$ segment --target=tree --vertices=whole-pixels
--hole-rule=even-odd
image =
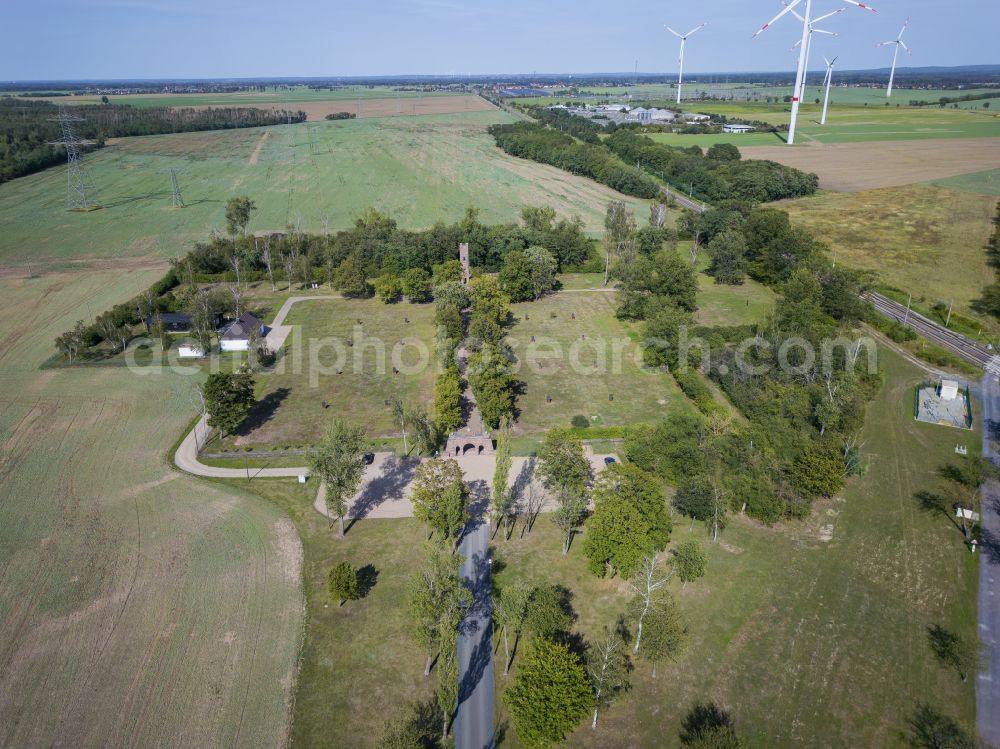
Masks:
[[[494,592],[492,603],[493,618],[496,626],[502,631],[505,653],[504,676],[508,675],[514,653],[516,653],[520,636],[526,624],[533,589],[523,583],[518,582]],[[513,650],[510,646],[510,634],[514,635]]]
[[[427,271],[422,268],[409,268],[401,276],[402,291],[410,303],[423,303],[430,302],[432,298],[431,278]]]
[[[593,705],[594,697],[585,671],[577,655],[571,652],[566,645],[543,638],[536,638],[522,658],[514,683],[504,692],[503,699],[510,711],[512,723],[519,739],[529,749],[548,747],[563,740],[566,734],[573,730]]]
[[[734,144],[718,143],[711,146],[706,153],[707,158],[712,160],[721,162],[740,161],[742,157],[738,148]]]
[[[609,570],[627,579],[633,575],[643,558],[664,548],[669,540],[671,525],[663,495],[654,481],[634,464],[615,463],[607,467],[599,476],[593,494],[595,510],[588,523],[588,530],[584,545],[584,551],[589,561],[589,570],[599,576],[604,576]]]
[[[538,474],[546,488],[555,493],[559,506],[552,516],[553,521],[564,533],[563,554],[568,553],[574,532],[582,522],[587,506],[586,486],[590,476],[590,466],[583,452],[582,442],[568,433],[552,430],[547,433],[539,454]]]
[[[399,422],[404,445],[404,454],[409,454],[406,427],[406,410],[404,404],[400,398],[394,396],[391,400],[391,405],[393,416]]]
[[[255,202],[248,197],[244,196],[230,198],[226,203],[225,214],[228,233],[233,236],[239,233],[246,235],[252,215],[257,209]]]
[[[447,738],[451,719],[456,706],[458,684],[457,663],[457,635],[460,624],[472,603],[472,592],[462,583],[459,572],[461,557],[443,555],[438,549],[430,547],[426,564],[411,583],[410,610],[410,622],[415,636],[426,649],[427,655],[424,676],[428,676],[437,653],[439,661],[437,697],[442,711],[442,735]]]
[[[979,749],[980,745],[960,723],[953,718],[943,714],[926,703],[918,703],[915,711],[909,722],[911,733],[909,739],[910,745],[918,749]]]
[[[273,260],[271,252],[271,236],[269,235],[265,237],[263,249],[261,255],[267,270],[271,287],[274,293],[276,290],[276,286],[274,281],[273,266]]]
[[[483,420],[491,428],[498,428],[501,422],[513,418],[516,381],[511,374],[511,361],[493,344],[484,344],[480,350],[469,357],[467,371],[467,378]]]
[[[682,745],[688,749],[742,749],[747,745],[736,733],[733,721],[729,714],[713,703],[696,704],[689,712],[682,723],[680,738]]]
[[[469,517],[467,504],[469,491],[458,463],[452,459],[433,459],[424,462],[417,468],[411,490],[411,500],[414,511],[414,517],[428,525],[432,534],[437,533],[442,543],[449,540],[453,541],[452,550],[456,547],[462,530]]]
[[[673,573],[660,569],[658,555],[654,554],[643,559],[636,574],[629,580],[628,584],[633,593],[633,600],[631,607],[635,614],[637,623],[636,636],[633,652],[638,653],[642,642],[643,632],[646,617],[657,607],[657,600],[659,592],[669,583]]]
[[[497,278],[502,289],[513,302],[522,302],[536,299],[532,273],[532,263],[526,252],[516,250],[507,253]]]
[[[402,294],[403,288],[402,282],[399,277],[391,274],[386,274],[375,279],[372,283],[376,296],[384,303],[388,304],[397,302]]]
[[[454,366],[449,366],[438,376],[435,386],[434,411],[434,422],[443,433],[450,434],[460,427],[462,423],[461,404],[462,384],[458,369]]]
[[[244,421],[255,401],[254,392],[254,381],[251,373],[244,369],[231,373],[222,372],[210,374],[201,389],[208,417],[207,422],[209,426],[220,429],[222,436],[233,433]]]
[[[653,597],[653,603],[644,617],[643,634],[638,652],[652,667],[652,678],[656,677],[657,665],[666,658],[674,658],[686,645],[688,637],[688,627],[676,599],[668,590],[658,590]],[[634,599],[633,606],[637,606],[641,599]]]
[[[929,644],[936,658],[944,665],[954,668],[961,678],[962,682],[966,682],[970,674],[976,673],[980,666],[982,658],[982,646],[979,641],[963,637],[943,628],[939,623],[928,628]]]
[[[711,475],[699,475],[686,480],[680,484],[674,498],[674,506],[684,514],[694,519],[703,521],[713,535],[713,540],[717,541],[719,531],[725,527],[729,494],[718,469]]]
[[[308,453],[309,464],[313,473],[326,484],[326,507],[331,525],[335,516],[338,520],[340,538],[345,535],[344,520],[348,508],[347,504],[357,491],[365,469],[364,455],[368,445],[363,427],[351,425],[336,417],[331,421],[323,438]]]
[[[86,328],[82,320],[78,320],[73,329],[62,334],[55,339],[56,347],[72,362],[80,350],[84,345]]]
[[[512,463],[510,439],[510,426],[508,421],[503,421],[501,427],[497,442],[495,467],[492,485],[491,500],[491,511],[492,519],[498,530],[502,522],[507,521],[507,528],[504,539],[509,540],[511,531],[510,521],[513,516],[513,495],[508,485],[509,475]]]
[[[714,277],[717,284],[740,285],[744,283],[747,267],[746,253],[747,249],[746,242],[741,232],[734,231],[725,231],[715,236],[707,247],[712,262],[708,273]]]
[[[529,262],[533,294],[533,299],[538,299],[555,289],[558,266],[556,258],[545,248],[537,245],[528,247],[524,252]]]
[[[574,615],[569,603],[569,593],[564,588],[550,585],[542,585],[534,588],[531,592],[528,603],[524,627],[532,636],[558,640],[564,639],[573,622]]]
[[[344,296],[352,298],[366,298],[372,295],[372,287],[368,282],[363,266],[355,253],[351,253],[343,260],[334,273],[335,284]]]
[[[435,749],[439,748],[437,729],[441,722],[440,710],[432,702],[410,706],[389,718],[383,725],[375,741],[375,749]]]
[[[338,606],[342,606],[347,600],[357,600],[360,596],[361,592],[357,570],[347,561],[336,564],[329,572],[329,587],[331,598],[339,600]]]
[[[437,428],[424,407],[418,404],[406,412],[405,419],[413,434],[417,453],[430,454],[438,443],[439,437]]]
[[[97,327],[101,334],[111,345],[113,351],[120,347],[123,353],[131,336],[129,327],[120,323],[113,312],[105,312],[97,318]]]
[[[587,661],[587,669],[594,695],[594,704],[591,728],[596,730],[600,710],[606,709],[624,692],[629,688],[628,675],[632,668],[631,662],[627,653],[627,648],[620,628],[613,631],[605,627],[603,637],[590,648]]]
[[[605,220],[605,264],[604,285],[608,284],[612,256],[620,263],[629,263],[635,254],[635,245],[637,230],[636,220],[624,201],[612,201],[608,204]]]
[[[707,558],[701,544],[696,540],[690,539],[680,543],[674,551],[673,566],[684,585],[703,576],[706,572]]]

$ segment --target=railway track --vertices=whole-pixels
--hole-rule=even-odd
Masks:
[[[1000,375],[1000,356],[964,335],[948,329],[931,320],[880,294],[873,292],[865,292],[864,297],[880,314],[907,326],[929,341],[959,356],[965,360],[990,372]]]

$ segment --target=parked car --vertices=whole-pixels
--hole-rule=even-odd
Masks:
[[[606,465],[610,465],[616,463],[616,459],[611,456],[607,456],[604,458],[604,462]]]

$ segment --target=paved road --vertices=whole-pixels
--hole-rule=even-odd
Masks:
[[[464,559],[461,571],[463,580],[473,593],[474,603],[463,624],[458,643],[459,687],[458,708],[454,724],[455,749],[492,749],[495,740],[493,712],[494,686],[491,625],[489,551],[489,523],[481,516],[471,519],[460,547]]]
[[[985,655],[976,686],[977,710],[977,728],[982,739],[992,746],[1000,746],[1000,488],[994,483],[983,488],[981,513],[982,519],[980,573],[978,616],[979,634],[985,649]],[[983,455],[997,463],[998,455],[992,437],[994,426],[1000,419],[1000,389],[995,375],[987,374],[983,379],[980,393],[983,412]]]
[[[248,478],[248,471],[244,469],[232,468],[221,468],[204,465],[198,459],[199,447],[206,442],[212,431],[208,426],[204,414],[184,439],[176,451],[174,460],[177,467],[186,472],[194,475],[218,478]],[[304,474],[308,474],[308,468],[291,468],[249,468],[249,478],[266,477],[294,477]]]

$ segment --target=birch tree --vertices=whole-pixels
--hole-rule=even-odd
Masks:
[[[591,647],[587,661],[587,670],[594,693],[594,706],[591,726],[592,730],[596,730],[600,711],[609,707],[617,697],[629,688],[628,675],[632,668],[627,651],[627,646],[619,630],[612,631],[605,627],[603,637]]]
[[[672,576],[672,571],[660,567],[658,553],[643,559],[636,574],[627,583],[634,594],[632,606],[637,618],[636,635],[633,652],[638,653],[640,649],[646,617],[656,608],[656,602],[657,592],[665,588]]]
[[[273,268],[273,260],[271,250],[271,236],[267,235],[265,238],[263,249],[261,253],[263,261],[265,264],[268,274],[272,292],[276,292],[276,286],[274,281]]]

